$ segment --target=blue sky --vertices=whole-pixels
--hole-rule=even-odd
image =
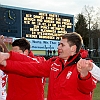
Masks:
[[[96,8],[100,7],[100,0],[0,0],[0,4],[2,5],[6,5],[20,7],[34,9],[46,11],[55,12],[69,14],[76,15],[80,13],[81,13],[81,12],[85,5],[94,6],[92,7]]]

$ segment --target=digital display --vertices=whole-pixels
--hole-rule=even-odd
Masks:
[[[67,33],[65,32],[69,32],[66,30],[70,30],[71,33],[73,30],[73,22],[72,18],[68,17],[69,16],[64,16],[56,14],[47,13],[41,12],[27,12],[23,11],[22,14],[23,12],[23,27],[22,25],[24,32],[23,37],[31,38],[46,39],[52,39],[59,40],[61,35]]]
[[[1,5],[0,8],[0,34],[4,35],[5,36],[12,37],[16,37],[20,38],[22,37],[36,39],[47,39],[54,40],[58,40],[62,39],[60,37],[61,35],[69,32],[73,32],[74,27],[73,23],[74,17],[73,15],[63,14],[51,12],[37,10],[27,9],[15,7],[9,6],[5,6]]]

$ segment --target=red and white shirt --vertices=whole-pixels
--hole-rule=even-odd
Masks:
[[[6,84],[7,76],[1,69],[0,72],[0,100],[6,100],[6,94],[7,96],[6,89]]]

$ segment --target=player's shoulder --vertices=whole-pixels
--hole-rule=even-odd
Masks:
[[[55,56],[49,59],[49,60],[53,62],[57,60],[58,59],[60,58],[57,56]]]
[[[43,56],[38,56],[40,55],[34,57],[36,58],[36,59],[40,61],[40,60],[45,61],[46,61],[45,57]]]

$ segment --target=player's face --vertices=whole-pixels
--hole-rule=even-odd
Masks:
[[[67,43],[67,39],[62,39],[59,44],[58,49],[58,54],[60,58],[65,59],[67,60],[69,56],[73,56],[71,55],[75,54],[76,46],[74,45],[75,46],[70,46],[68,42]]]
[[[20,49],[18,46],[14,46],[13,48],[12,46],[12,51],[17,52],[23,54],[23,51],[21,50]]]

